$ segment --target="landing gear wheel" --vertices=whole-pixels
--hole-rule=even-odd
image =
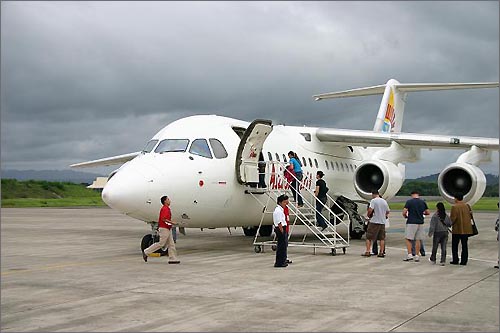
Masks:
[[[147,234],[142,238],[141,245],[141,252],[143,251],[150,246],[155,242],[159,241],[159,236],[155,236],[154,239],[152,234]],[[154,252],[156,253],[160,253],[161,256],[165,256],[168,255],[168,249],[166,250],[160,249]]]
[[[268,237],[272,234],[272,230],[273,226],[271,225],[261,225],[259,231],[259,235],[263,237]]]
[[[334,248],[330,250],[332,251],[331,252],[332,256],[336,256],[336,249]]]
[[[256,226],[253,226],[249,227],[242,227],[243,231],[246,237],[247,236],[252,236],[252,237],[256,235],[258,227]]]
[[[352,221],[349,226],[349,230],[350,238],[353,239],[361,239],[364,233],[364,231],[362,228],[354,229],[353,230]]]
[[[254,245],[254,249],[255,253],[259,253],[263,250],[262,249],[260,245],[256,245],[255,247]]]
[[[271,248],[274,252],[275,251],[277,250],[277,246],[276,245],[272,245]]]

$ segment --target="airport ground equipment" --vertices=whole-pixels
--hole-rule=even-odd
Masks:
[[[314,195],[315,192],[304,186],[301,190],[304,201],[303,207],[298,207],[296,202],[290,201],[289,207],[290,215],[290,224],[288,239],[288,247],[305,247],[312,248],[315,255],[317,249],[329,249],[332,255],[336,255],[340,248],[345,255],[346,249],[349,245],[349,238],[351,219],[349,213],[335,201],[332,197],[327,194],[327,203],[323,204],[324,208],[321,214],[325,220],[327,228],[323,230],[316,225],[316,203],[317,199]],[[269,222],[269,215],[272,221],[272,215],[275,208],[278,196],[285,193],[292,199],[288,183],[284,175],[286,168],[286,164],[281,162],[273,161],[268,161],[266,167],[266,177],[269,181],[266,188],[248,187],[246,191],[250,195],[262,205],[262,214],[260,222],[256,232],[253,244],[255,253],[264,252],[264,247],[269,246],[274,250],[276,249],[276,237],[262,236],[261,229],[269,226],[263,222]],[[347,234],[345,238],[338,232],[343,228]],[[303,237],[297,241],[295,235]],[[293,173],[291,176],[300,183]],[[306,227],[305,232],[303,228],[298,227],[302,225]],[[303,236],[298,232],[302,230]],[[307,181],[304,178],[302,182]],[[334,210],[338,212],[337,215]]]

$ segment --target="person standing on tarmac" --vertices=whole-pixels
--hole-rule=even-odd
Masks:
[[[162,207],[160,211],[158,225],[158,229],[160,237],[159,242],[154,243],[143,251],[143,259],[146,263],[150,254],[163,247],[167,244],[169,259],[168,264],[179,264],[180,262],[176,256],[176,249],[171,230],[173,225],[178,225],[178,223],[171,220],[171,211],[170,207],[171,201],[166,195],[161,198]]]
[[[286,230],[287,224],[286,217],[284,212],[284,208],[288,205],[289,201],[287,196],[283,194],[277,198],[277,203],[278,205],[275,209],[273,213],[273,221],[274,229],[276,236],[277,240],[277,244],[276,257],[274,267],[287,267],[287,244],[285,239],[286,237]]]
[[[472,226],[471,222],[472,218],[472,211],[470,206],[463,202],[463,195],[458,193],[454,197],[455,204],[451,207],[450,216],[452,223],[452,260],[449,264],[456,265],[466,265],[468,261],[468,238],[472,233]],[[458,248],[460,242],[462,246],[460,261],[459,263],[459,257]]]
[[[406,223],[405,238],[407,249],[407,255],[402,261],[412,261],[419,262],[419,258],[421,243],[425,235],[424,228],[424,216],[430,215],[430,212],[426,203],[424,200],[420,199],[418,191],[411,191],[411,199],[407,200],[403,209],[403,217],[407,219]],[[416,244],[415,255],[412,254],[412,240],[415,240]]]
[[[383,258],[385,257],[385,238],[386,234],[385,229],[385,225],[389,215],[390,211],[388,204],[386,200],[380,197],[378,190],[374,190],[372,193],[372,199],[369,206],[367,213],[369,220],[368,227],[366,233],[366,251],[361,255],[365,257],[370,257],[371,241],[375,242],[380,239],[380,247],[379,252],[377,256]]]

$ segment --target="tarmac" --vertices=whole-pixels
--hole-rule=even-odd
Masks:
[[[143,261],[140,250],[141,239],[149,230],[148,225],[107,208],[6,208],[1,210],[1,332],[39,331],[51,332],[172,331],[197,332],[373,332],[434,331],[499,332],[499,271],[495,268],[498,252],[494,223],[498,212],[475,214],[480,234],[469,240],[470,259],[467,266],[448,265],[443,267],[430,264],[431,239],[425,241],[427,255],[418,262],[404,262],[403,219],[399,210],[391,212],[391,226],[387,234],[387,257],[360,257],[364,250],[365,240],[352,240],[345,254],[332,255],[327,249],[289,248],[289,257],[294,262],[285,268],[273,268],[275,253],[268,246],[263,253],[254,253],[253,238],[244,236],[241,229],[186,229],[186,236],[180,234],[176,245],[181,265],[169,265],[167,257],[149,258],[147,264]],[[451,255],[451,236],[448,243],[448,255]]]

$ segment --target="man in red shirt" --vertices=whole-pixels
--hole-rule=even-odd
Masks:
[[[171,231],[173,225],[177,225],[178,223],[171,220],[170,200],[167,196],[163,196],[161,199],[162,206],[159,217],[158,226],[159,235],[160,237],[159,242],[153,244],[147,248],[143,252],[143,259],[147,263],[148,255],[165,246],[165,244],[167,245],[169,258],[169,264],[177,264],[181,262],[176,258],[176,250],[175,245]]]

